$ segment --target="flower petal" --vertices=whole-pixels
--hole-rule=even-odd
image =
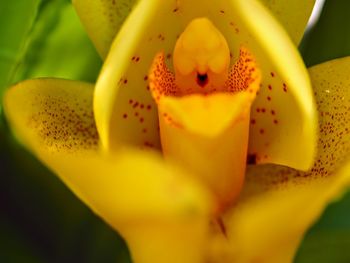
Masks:
[[[310,68],[310,73],[316,95],[319,112],[320,128],[320,138],[318,144],[319,151],[316,162],[310,172],[301,172],[285,167],[269,165],[249,167],[247,175],[247,179],[239,202],[224,219],[227,229],[229,242],[224,241],[220,235],[216,235],[215,241],[227,248],[222,251],[215,249],[216,257],[227,257],[238,262],[291,262],[295,252],[305,232],[320,215],[328,203],[340,195],[350,184],[350,131],[350,117],[349,113],[350,101],[350,79],[349,75],[350,57],[329,62]]]
[[[213,255],[214,258],[228,258],[228,261],[216,261],[220,262],[291,262],[306,230],[310,227],[321,214],[329,202],[333,201],[341,195],[346,188],[350,186],[350,161],[344,168],[335,175],[319,180],[313,180],[302,178],[298,180],[294,179],[290,182],[286,182],[282,185],[277,184],[266,191],[261,189],[253,194],[246,195],[239,203],[223,220],[226,227],[227,240],[218,231],[213,241],[223,245],[223,249],[221,251],[216,248]],[[268,170],[276,172],[264,173],[265,176],[269,176],[276,177],[282,175],[272,168]],[[251,174],[251,178],[257,175],[255,170],[255,174]]]
[[[129,13],[136,0],[71,0],[80,18],[96,48],[102,58],[106,57],[112,42],[119,29]]]
[[[136,262],[142,263],[155,262],[155,258],[161,262],[202,262],[206,243],[209,215],[211,209],[211,197],[186,173],[164,163],[159,156],[148,153],[131,151],[120,153],[115,156],[103,156],[98,150],[96,129],[94,125],[92,113],[92,98],[93,86],[89,84],[63,80],[43,79],[23,82],[9,89],[5,97],[5,109],[8,119],[18,136],[32,152],[57,174],[72,189],[74,193],[117,230],[123,235],[131,249],[132,256]]]
[[[257,123],[251,127],[250,153],[255,155],[257,162],[272,162],[291,166],[300,169],[309,169],[314,158],[317,125],[315,105],[307,72],[298,52],[281,26],[257,0],[219,1],[177,1],[141,0],[135,7],[116,38],[97,82],[94,103],[94,112],[103,147],[110,151],[124,144],[141,146],[148,145],[160,147],[156,107],[149,91],[147,77],[152,60],[156,53],[163,50],[167,58],[171,58],[177,37],[193,18],[204,16],[208,17],[226,38],[233,56],[233,63],[238,59],[240,46],[246,46],[258,60],[258,64],[263,73],[263,84],[252,113],[252,117]],[[253,12],[255,19],[250,19]]]
[[[18,138],[28,147],[35,152],[40,148],[44,148],[49,152],[75,153],[85,151],[95,151],[98,147],[98,134],[94,122],[94,118],[92,110],[92,105],[93,85],[87,83],[71,81],[59,79],[36,79],[22,82],[12,87],[6,92],[4,100],[4,107],[6,115]]]
[[[70,188],[97,214],[118,231],[126,241],[131,251],[133,260],[138,263],[171,262],[201,263],[205,253],[208,230],[208,224],[211,208],[210,197],[203,188],[190,178],[192,177],[170,165],[166,165],[159,156],[144,152],[128,151],[114,156],[104,157],[100,155],[81,155],[53,154],[47,160],[47,153],[41,153],[42,157]]]
[[[284,27],[289,34],[291,38],[296,45],[299,45],[304,33],[308,21],[311,15],[315,2],[315,0],[301,0],[297,1],[279,0],[262,0],[263,4],[272,12]]]

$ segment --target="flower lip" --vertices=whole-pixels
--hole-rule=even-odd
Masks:
[[[199,18],[191,22],[179,38],[173,55],[175,68],[175,75],[168,69],[163,51],[155,56],[148,78],[152,95],[158,106],[159,125],[161,141],[164,157],[174,160],[187,169],[201,181],[211,192],[216,200],[216,206],[213,211],[214,215],[219,215],[236,200],[244,183],[244,179],[248,145],[250,114],[250,108],[256,96],[260,82],[260,72],[253,56],[248,49],[242,46],[239,53],[239,57],[230,70],[228,68],[230,61],[229,50],[227,56],[222,54],[221,46],[227,46],[226,40],[216,28],[211,23],[208,19]],[[203,49],[204,35],[217,40],[215,44]],[[222,72],[215,72],[211,69],[214,64],[223,65]],[[211,58],[220,58],[205,61],[202,51],[209,53]],[[194,60],[197,67],[188,74],[182,74],[191,67]],[[186,48],[181,47],[185,38],[186,42]],[[192,63],[186,64],[186,60]]]

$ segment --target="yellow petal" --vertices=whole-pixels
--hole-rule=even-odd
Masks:
[[[239,202],[224,219],[228,235],[228,242],[218,234],[214,237],[213,252],[213,257],[225,257],[236,262],[291,262],[298,246],[306,230],[315,222],[329,202],[341,195],[349,187],[350,179],[350,161],[348,160],[350,152],[350,118],[349,114],[350,100],[350,79],[349,75],[350,57],[342,59],[335,60],[314,67],[309,70],[315,91],[319,112],[320,138],[318,142],[318,154],[316,162],[310,172],[302,172],[284,167],[270,165],[249,167],[247,175],[247,179]],[[222,250],[218,250],[218,244],[222,244]]]
[[[113,40],[119,29],[129,13],[136,0],[71,0],[81,20],[96,48],[102,58],[106,57]]]
[[[262,2],[276,17],[284,27],[289,34],[291,38],[296,45],[299,45],[304,33],[308,21],[311,15],[315,2],[315,0],[301,0],[297,1],[281,0],[262,0]]]
[[[58,175],[73,191],[81,199],[87,204],[100,216],[115,228],[126,239],[135,262],[141,263],[166,262],[175,262],[202,263],[206,243],[208,224],[211,209],[211,197],[188,174],[164,163],[160,157],[149,153],[129,151],[113,156],[103,156],[98,150],[96,129],[94,125],[92,113],[92,96],[93,86],[89,84],[63,80],[43,79],[23,82],[9,89],[5,96],[5,111],[8,119],[15,132],[31,151]]]
[[[40,153],[41,159],[48,164],[75,193],[100,216],[117,230],[126,241],[131,251],[133,260],[138,263],[171,262],[201,263],[205,254],[208,226],[211,209],[210,197],[202,187],[195,182],[190,175],[170,165],[166,165],[160,157],[149,153],[129,151],[114,156],[104,157],[97,153],[90,155],[69,155],[60,153],[49,155],[45,152]]]
[[[4,108],[6,115],[18,138],[35,153],[37,148],[44,147],[47,151],[51,152],[74,153],[88,150],[97,149],[99,139],[94,120],[92,109],[92,105],[93,85],[87,83],[71,81],[59,79],[36,79],[22,82],[12,87],[6,92],[4,100]]]
[[[234,62],[238,59],[240,46],[246,46],[258,60],[258,64],[263,73],[263,84],[252,113],[252,117],[257,122],[251,128],[250,153],[255,155],[257,162],[272,162],[291,166],[300,169],[309,169],[314,158],[317,125],[315,105],[313,100],[310,83],[306,69],[294,45],[285,31],[266,9],[256,0],[220,1],[177,1],[141,0],[135,7],[116,38],[97,82],[94,103],[94,112],[103,147],[108,150],[113,150],[124,144],[140,146],[148,145],[160,147],[156,108],[148,89],[147,76],[151,62],[156,53],[163,50],[167,58],[171,58],[177,37],[195,17],[208,17],[225,37],[232,53]],[[124,115],[132,117],[125,120]],[[145,111],[146,106],[151,109]],[[265,131],[263,137],[261,131]]]

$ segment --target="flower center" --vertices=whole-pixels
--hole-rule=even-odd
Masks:
[[[197,18],[190,22],[177,41],[174,50],[173,60],[175,75],[168,69],[163,52],[156,55],[149,74],[150,90],[158,106],[160,134],[163,152],[165,157],[178,163],[189,171],[211,190],[217,201],[217,210],[213,212],[218,214],[236,199],[243,185],[247,154],[250,116],[250,108],[259,88],[261,77],[253,56],[246,47],[241,47],[238,59],[230,70],[230,50],[224,37],[216,27],[206,18]]]

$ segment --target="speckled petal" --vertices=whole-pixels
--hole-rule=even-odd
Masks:
[[[108,52],[114,38],[127,16],[130,12],[136,0],[71,0],[82,22],[101,57],[104,58],[107,56]]]
[[[223,220],[228,232],[228,239],[224,239],[218,231],[215,236],[212,249],[214,258],[228,258],[232,262],[292,262],[296,250],[306,230],[315,222],[329,202],[340,196],[350,185],[350,81],[349,73],[350,63],[350,57],[332,61],[314,67],[309,70],[314,88],[319,112],[320,138],[318,142],[318,153],[316,162],[310,172],[301,172],[285,167],[272,165],[254,166],[248,168],[247,179],[241,197],[237,206],[232,208]]]
[[[33,153],[59,176],[79,198],[83,200],[91,209],[121,233],[129,245],[134,262],[141,263],[167,262],[202,263],[206,244],[209,214],[212,208],[210,195],[186,173],[169,164],[164,163],[160,157],[154,154],[134,151],[123,152],[112,156],[105,156],[97,149],[98,138],[92,114],[92,98],[93,86],[89,84],[55,79],[42,79],[23,82],[9,89],[6,94],[4,108],[8,119],[17,136]]]
[[[98,147],[98,141],[99,139],[94,120],[92,109],[93,85],[87,83],[71,81],[59,79],[36,79],[22,82],[12,87],[6,92],[4,100],[4,109],[7,117],[15,133],[22,143],[35,152],[40,148],[44,148],[49,152],[75,153],[89,151],[96,151]]]
[[[130,145],[160,147],[156,106],[149,92],[147,77],[152,60],[158,51],[163,51],[169,63],[177,37],[193,18],[204,16],[208,17],[226,38],[232,54],[232,63],[236,62],[239,57],[240,46],[245,46],[253,53],[263,74],[263,83],[256,101],[253,106],[252,117],[255,123],[251,127],[249,152],[256,157],[258,163],[270,162],[287,165],[299,169],[308,169],[312,164],[316,142],[317,116],[310,83],[306,69],[294,45],[285,31],[262,4],[256,0],[214,1],[177,1],[141,0],[135,7],[116,38],[97,82],[94,100],[94,112],[103,147],[111,152],[124,144]]]
[[[298,46],[303,36],[306,26],[309,19],[315,3],[315,0],[300,0],[296,1],[284,0],[261,0],[264,5],[272,12],[284,27],[289,34],[294,43]]]

